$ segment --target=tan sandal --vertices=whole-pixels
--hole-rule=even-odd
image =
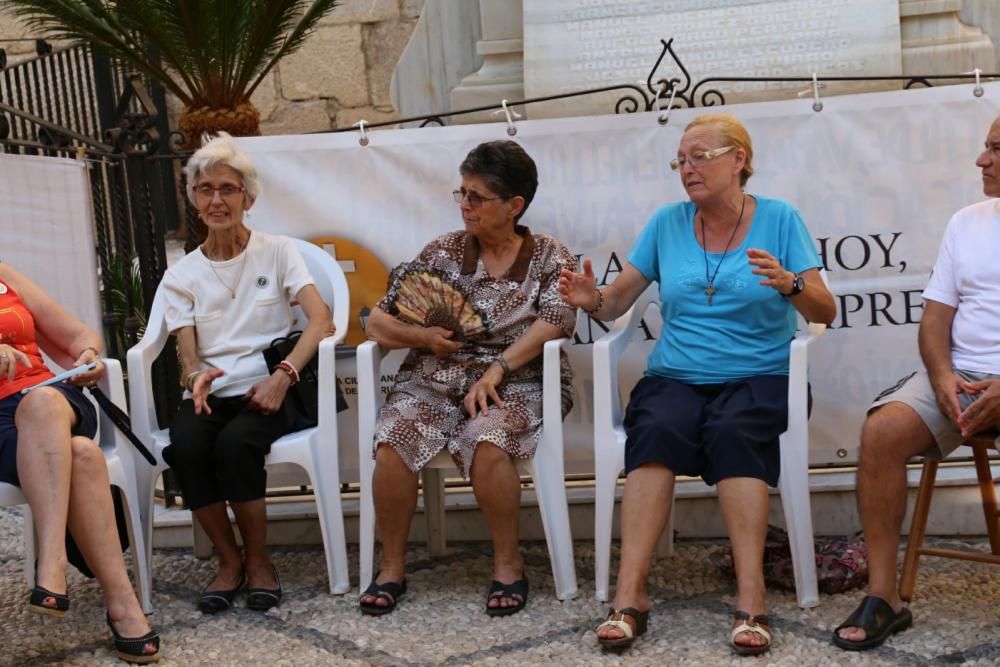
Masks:
[[[630,607],[617,610],[611,607],[607,619],[596,629],[597,633],[602,629],[611,628],[619,630],[623,633],[623,637],[613,638],[597,638],[602,647],[609,648],[623,648],[629,646],[639,636],[643,635],[647,630],[649,611],[642,612]],[[635,629],[625,620],[625,616],[633,617],[635,623]]]
[[[730,636],[730,644],[736,654],[741,655],[757,655],[769,651],[771,640],[768,616],[764,614],[753,616],[744,611],[735,611],[734,620],[741,622],[732,628]],[[742,633],[751,633],[764,639],[764,643],[756,646],[736,643],[736,637]]]

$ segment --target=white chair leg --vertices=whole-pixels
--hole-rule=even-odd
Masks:
[[[29,505],[26,503],[20,506],[22,510],[23,523],[24,564],[23,573],[27,586],[31,589],[35,584],[36,539],[32,514]]]
[[[340,493],[338,485],[327,485],[313,477],[313,485],[317,510],[319,517],[325,552],[330,590],[331,594],[342,594],[347,592],[350,588],[347,564],[346,542]]]
[[[139,510],[139,504],[135,496],[123,491],[122,495],[126,510],[126,520],[130,543],[130,549],[138,597],[144,613],[149,614],[153,613],[152,596],[152,582],[150,562],[147,558],[146,536]]]
[[[595,598],[601,601],[609,600],[610,556],[615,495],[619,470],[613,456],[603,457],[598,453],[598,459],[595,463],[595,502],[594,506],[595,522]]]
[[[781,442],[782,466],[779,485],[789,538],[799,606],[803,608],[815,607],[819,604],[814,541],[809,490],[808,469],[804,452]]]
[[[665,527],[658,540],[654,551],[656,558],[664,558],[672,556],[674,552],[674,518],[676,502],[676,497],[672,499],[670,512]]]
[[[438,556],[446,553],[445,520],[444,489],[444,478],[442,469],[426,467],[421,472],[423,491],[423,499],[426,524],[428,549],[431,556]]]
[[[538,461],[538,453],[530,467],[550,557],[557,598],[561,600],[569,599],[575,596],[578,590],[573,553],[573,547],[569,521],[568,506],[565,491],[565,481],[562,471],[562,466],[551,465],[552,461]],[[538,452],[544,448],[539,447]]]
[[[375,533],[375,517],[373,499],[372,479],[375,465],[369,449],[366,456],[363,450],[360,455],[360,488],[359,511],[359,591],[364,591],[369,585],[373,578]]]
[[[194,556],[199,559],[205,560],[211,557],[213,552],[213,546],[211,541],[198,520],[192,515],[193,548]]]

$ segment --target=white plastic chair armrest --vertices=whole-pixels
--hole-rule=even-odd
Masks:
[[[618,386],[618,361],[631,341],[649,305],[657,301],[643,296],[632,308],[616,320],[608,332],[594,343],[593,360],[594,400],[594,418],[595,432],[605,434],[611,431],[615,425],[622,423],[622,409]]]
[[[562,418],[561,363],[561,349],[571,341],[567,336],[547,341],[543,346],[543,428],[547,429],[554,437],[541,439],[539,446],[550,446],[559,450],[559,457],[561,461],[563,444],[562,431]]]
[[[141,340],[127,352],[127,362],[132,429],[140,439],[147,443],[152,443],[152,433],[160,428],[156,415],[151,375],[153,363],[165,346],[169,336],[163,316],[162,304],[154,303],[145,334]]]

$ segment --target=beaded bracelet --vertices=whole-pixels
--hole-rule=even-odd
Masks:
[[[276,366],[287,373],[290,377],[293,385],[298,383],[300,379],[299,371],[287,360],[281,360]]]
[[[184,384],[186,390],[193,393],[194,389],[194,382],[197,376],[203,372],[203,370],[197,370],[188,374]]]
[[[592,316],[599,312],[603,306],[603,293],[600,289],[595,287],[595,291],[597,295],[597,305],[590,308],[583,308],[584,312]]]

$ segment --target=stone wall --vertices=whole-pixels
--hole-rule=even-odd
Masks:
[[[389,99],[389,88],[393,70],[410,37],[425,0],[344,0],[341,4],[325,17],[300,50],[284,60],[265,78],[251,98],[261,113],[263,134],[286,134],[348,127],[361,119],[378,122],[399,118]],[[0,43],[6,50],[11,64],[32,56],[34,52],[33,41]],[[25,29],[0,9],[0,40],[29,36]],[[173,117],[180,111],[178,102],[170,104]]]

